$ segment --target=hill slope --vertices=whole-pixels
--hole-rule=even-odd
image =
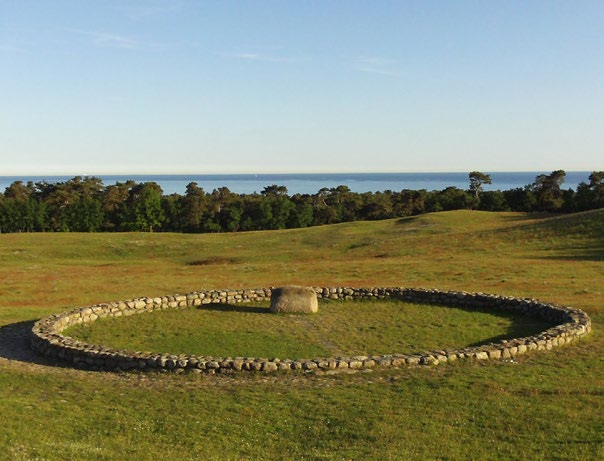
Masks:
[[[601,459],[603,418],[601,404],[604,312],[602,306],[604,209],[588,213],[561,216],[457,211],[388,221],[351,223],[307,229],[215,235],[145,234],[0,234],[0,455],[13,459],[215,459]],[[438,368],[410,368],[349,375],[231,376],[208,377],[93,373],[32,363],[17,350],[28,347],[24,334],[32,320],[69,306],[211,288],[268,286],[290,283],[313,285],[373,285],[422,286],[529,296],[582,308],[591,315],[595,330],[584,340],[550,353],[529,354],[511,361],[449,364]]]

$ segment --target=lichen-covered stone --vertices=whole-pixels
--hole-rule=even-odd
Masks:
[[[297,313],[308,314],[318,312],[318,305],[316,293],[312,288],[295,286],[286,286],[272,290],[270,307],[270,311],[274,313]]]

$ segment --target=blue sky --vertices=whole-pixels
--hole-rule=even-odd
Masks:
[[[35,174],[322,172],[513,171],[604,170],[604,1],[592,1],[281,0],[277,1],[129,0],[0,0],[0,175]]]

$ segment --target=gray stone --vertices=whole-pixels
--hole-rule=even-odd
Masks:
[[[302,362],[302,368],[305,370],[310,370],[315,369],[317,368],[317,364],[315,362],[309,361],[306,361]]]
[[[405,364],[405,362],[404,358],[400,358],[396,357],[391,360],[391,365],[394,367],[399,367]]]
[[[497,349],[493,349],[488,351],[488,355],[490,359],[500,359],[502,355],[501,351]]]
[[[278,370],[290,370],[292,366],[292,363],[290,362],[281,362],[277,364]]]
[[[406,358],[405,361],[408,365],[418,365],[420,362],[420,357],[418,356],[410,356]]]
[[[330,287],[313,289],[319,294],[310,297],[316,302],[316,297],[345,299],[352,298],[388,297],[423,303],[437,303],[485,308],[489,307],[520,312],[532,312],[547,320],[564,323],[531,337],[508,340],[482,348],[469,348],[450,351],[436,350],[423,355],[408,356],[403,354],[375,357],[358,356],[347,358],[282,361],[278,359],[226,358],[199,357],[184,355],[152,355],[148,353],[119,351],[101,346],[90,345],[61,335],[62,331],[69,326],[94,321],[104,316],[115,317],[138,314],[157,309],[183,307],[187,304],[201,305],[210,303],[253,301],[261,301],[283,289],[214,290],[154,298],[140,298],[124,301],[119,301],[78,308],[62,314],[54,314],[37,322],[32,329],[34,336],[31,343],[34,350],[47,357],[63,360],[78,367],[97,369],[122,370],[155,368],[161,371],[183,372],[185,368],[199,372],[206,369],[209,374],[233,370],[260,371],[273,371],[277,369],[312,370],[316,369],[331,370],[335,368],[360,368],[365,370],[376,365],[393,366],[442,363],[467,358],[481,360],[502,358],[506,359],[535,350],[547,350],[573,342],[591,330],[591,323],[587,314],[572,308],[561,308],[531,300],[461,292],[441,292],[437,290],[390,288],[368,288]],[[304,290],[299,287],[284,287]]]
[[[316,294],[312,288],[295,286],[288,286],[284,287],[276,288],[272,291],[271,298],[270,311],[274,313],[314,313],[318,312],[318,306]]]
[[[264,362],[262,368],[263,371],[269,372],[273,372],[278,370],[278,366],[276,363],[272,362]]]
[[[242,370],[243,366],[243,360],[237,359],[236,359],[232,361],[231,366],[234,369],[240,371],[238,370]]]

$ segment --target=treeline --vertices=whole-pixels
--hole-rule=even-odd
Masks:
[[[604,207],[604,171],[594,172],[574,190],[562,188],[566,172],[558,170],[548,175],[538,175],[533,184],[509,190],[483,191],[484,184],[491,184],[490,175],[479,172],[469,172],[469,186],[467,190],[451,187],[436,191],[410,190],[356,193],[343,185],[333,188],[323,188],[315,194],[289,194],[285,186],[272,185],[267,187],[259,194],[235,194],[224,186],[207,193],[194,182],[188,184],[185,195],[176,194],[164,195],[160,186],[154,182],[139,183],[128,181],[105,186],[98,177],[78,177],[59,183],[15,181],[0,194],[0,232],[45,232],[150,231],[202,233],[207,232],[226,232],[296,228],[361,220],[378,220],[446,210],[473,209],[492,211],[525,211],[572,212]]]

